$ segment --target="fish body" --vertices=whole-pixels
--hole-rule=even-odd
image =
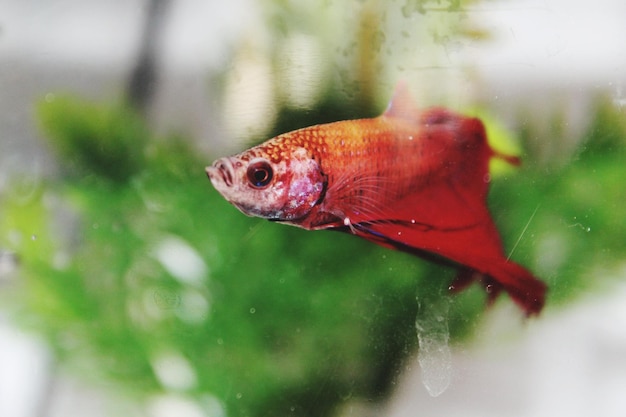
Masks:
[[[476,278],[483,282],[492,301],[503,288],[527,315],[538,314],[544,304],[546,286],[523,267],[507,259],[486,203],[489,183],[489,162],[492,157],[504,158],[512,163],[519,163],[517,158],[496,153],[488,144],[484,127],[480,119],[465,117],[443,108],[417,109],[406,89],[400,86],[385,113],[375,118],[343,121],[309,127],[286,133],[234,156],[218,159],[206,171],[215,188],[243,213],[312,230],[334,229],[351,233],[386,247],[422,256],[450,261],[460,267],[459,277],[450,287],[459,291]]]

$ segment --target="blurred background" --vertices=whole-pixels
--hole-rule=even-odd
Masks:
[[[192,0],[0,0],[0,379],[0,416],[103,416],[472,416],[623,416],[626,412],[623,388],[626,384],[626,234],[624,230],[626,105],[626,4],[619,0],[576,2],[561,0],[380,0],[342,1],[234,0],[227,2]],[[215,158],[240,151],[273,135],[312,124],[380,114],[398,81],[404,80],[421,106],[442,105],[483,116],[494,143],[522,155],[522,168],[494,171],[490,204],[512,258],[537,273],[550,287],[547,306],[541,316],[526,321],[506,296],[487,310],[479,287],[451,297],[445,291],[456,271],[338,234],[299,230],[244,217],[213,190],[203,171]]]

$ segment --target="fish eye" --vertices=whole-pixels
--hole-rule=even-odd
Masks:
[[[259,160],[251,163],[247,169],[247,178],[251,185],[255,188],[263,188],[267,186],[271,181],[273,177],[273,170],[268,161],[264,160]]]

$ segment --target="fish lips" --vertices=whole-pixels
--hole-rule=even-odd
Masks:
[[[232,189],[234,185],[235,172],[233,164],[228,157],[217,159],[211,166],[206,166],[205,171],[214,188],[224,197],[224,199],[234,206],[245,215],[266,218],[270,220],[279,220],[279,218],[269,217],[255,206],[251,205],[245,204],[232,198]]]
[[[234,170],[232,163],[226,158],[221,158],[217,160],[211,165],[205,168],[206,173],[208,177],[211,181],[214,186],[219,190],[218,184],[222,184],[227,187],[233,186]]]

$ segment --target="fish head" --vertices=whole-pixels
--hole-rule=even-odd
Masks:
[[[280,153],[271,152],[261,146],[253,148],[238,155],[218,159],[205,170],[213,185],[222,196],[246,215],[259,217],[276,221],[291,222],[306,217],[322,197],[327,182],[318,163],[305,148],[282,149]]]

